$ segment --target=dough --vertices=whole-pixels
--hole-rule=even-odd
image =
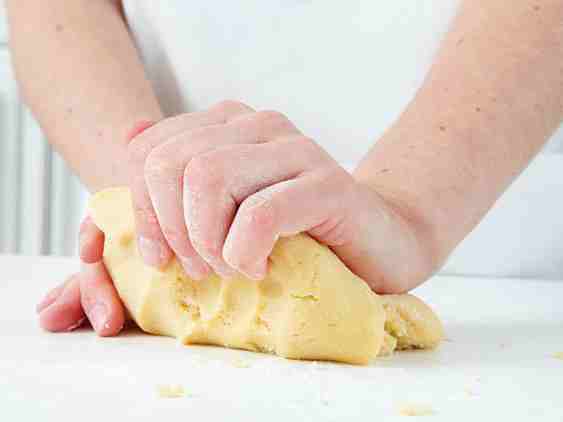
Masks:
[[[157,387],[158,394],[162,398],[181,398],[186,396],[186,393],[182,385],[161,385]]]
[[[436,414],[435,413],[431,406],[419,404],[405,404],[400,407],[399,412],[400,416],[428,416]]]
[[[389,354],[395,349],[432,348],[438,345],[443,336],[441,323],[429,307],[412,295],[378,296],[371,291],[366,283],[352,273],[331,250],[304,234],[279,239],[270,257],[268,276],[258,283],[240,276],[224,281],[215,274],[202,281],[194,281],[187,277],[175,259],[162,271],[144,265],[137,251],[134,233],[134,219],[129,190],[125,188],[111,188],[98,193],[90,200],[90,214],[99,228],[105,233],[104,262],[126,307],[134,320],[145,332],[175,337],[186,344],[209,344],[272,353],[288,358],[338,361],[357,364],[367,364],[379,354]]]

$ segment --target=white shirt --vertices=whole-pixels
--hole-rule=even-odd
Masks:
[[[383,131],[394,121],[420,85],[435,53],[458,8],[459,0],[396,0],[383,2],[367,0],[329,2],[317,0],[242,0],[236,1],[124,0],[126,16],[150,78],[165,111],[168,115],[204,109],[224,99],[240,100],[257,109],[273,109],[283,112],[308,136],[313,138],[335,158],[349,168],[359,161]],[[559,223],[559,215],[563,215],[563,203],[552,201],[563,186],[563,157],[541,157],[513,189],[482,225],[461,247],[446,268],[449,272],[469,274],[513,275],[563,278],[563,250],[558,239],[563,239],[563,221]],[[547,189],[545,172],[550,175]]]
[[[224,99],[238,99],[257,109],[273,109],[283,112],[308,136],[313,138],[341,162],[357,162],[382,132],[398,115],[413,95],[429,67],[433,55],[456,9],[457,0],[425,1],[399,0],[380,2],[371,0],[338,2],[293,0],[191,1],[174,0],[170,1],[132,0],[125,2],[127,17],[150,76],[166,111],[172,113],[204,109]]]

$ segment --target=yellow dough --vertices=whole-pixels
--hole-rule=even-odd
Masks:
[[[209,344],[272,353],[288,358],[338,361],[357,364],[367,364],[378,355],[389,354],[395,349],[432,348],[438,345],[443,336],[441,323],[429,307],[412,295],[378,296],[371,291],[365,282],[353,274],[332,251],[305,234],[282,238],[277,243],[270,257],[268,276],[262,281],[256,282],[240,276],[226,281],[214,275],[203,281],[192,281],[174,259],[163,271],[144,265],[137,251],[134,233],[134,219],[130,194],[126,188],[111,188],[98,193],[90,200],[90,213],[96,224],[105,234],[104,262],[127,309],[138,325],[146,332],[175,337],[186,344]]]

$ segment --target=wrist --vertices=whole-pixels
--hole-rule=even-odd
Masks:
[[[389,260],[390,264],[385,272],[395,282],[399,293],[412,289],[425,281],[440,269],[451,250],[448,245],[444,243],[440,232],[435,229],[439,226],[429,219],[429,213],[424,210],[424,204],[419,202],[414,198],[410,198],[408,194],[383,183],[372,180],[367,181],[358,176],[357,180],[378,198],[378,208],[383,210],[386,221],[391,222],[393,236],[388,236],[381,248],[389,249],[398,248],[395,252],[397,258]],[[388,242],[396,243],[393,248],[389,248]]]

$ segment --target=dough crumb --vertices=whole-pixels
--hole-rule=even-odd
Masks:
[[[563,360],[563,352],[556,352],[558,353],[554,353],[553,357],[557,359]]]
[[[182,385],[158,385],[157,389],[159,397],[164,398],[181,398],[187,395]]]
[[[429,416],[435,414],[435,412],[430,406],[421,404],[405,404],[400,407],[399,412],[400,416]]]
[[[232,365],[237,368],[249,368],[251,365],[247,362],[239,358],[240,359],[235,359],[232,361]]]
[[[469,397],[476,397],[477,395],[477,394],[472,387],[468,386],[464,389],[466,395]]]

